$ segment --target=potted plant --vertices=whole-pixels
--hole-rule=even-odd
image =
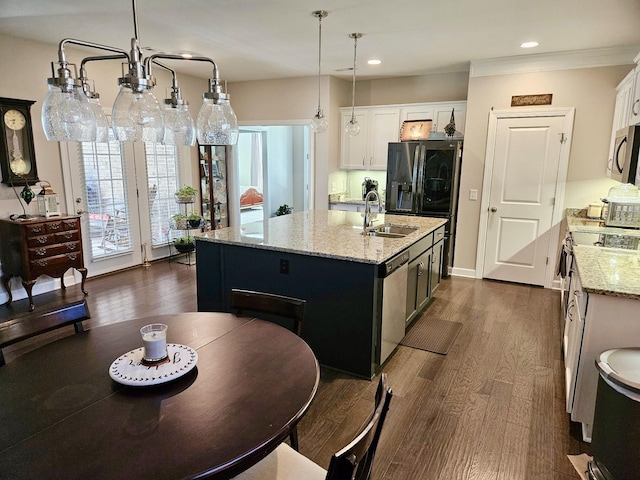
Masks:
[[[201,225],[202,220],[202,216],[194,212],[191,212],[186,218],[188,223],[191,228],[199,228]]]
[[[293,208],[287,205],[288,204],[284,204],[279,207],[278,208],[275,213],[276,216],[280,216],[292,213]]]
[[[172,218],[174,222],[175,226],[176,229],[181,230],[186,230],[187,228],[187,216],[181,213],[173,214]]]
[[[176,201],[179,203],[193,203],[198,192],[199,191],[190,186],[185,185],[179,189],[175,192]]]
[[[187,253],[191,252],[195,250],[195,244],[194,237],[190,236],[179,237],[174,239],[173,242],[174,246],[179,253]]]

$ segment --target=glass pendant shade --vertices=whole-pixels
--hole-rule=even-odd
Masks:
[[[90,142],[95,140],[96,134],[96,120],[94,112],[81,88],[73,87],[68,91],[62,91],[58,86],[49,84],[49,90],[42,107],[41,117],[45,135],[48,140],[59,141],[83,141]]]
[[[109,124],[106,116],[98,98],[89,98],[88,100],[91,107],[94,113],[96,121],[96,131],[95,142],[108,142],[109,132]]]
[[[236,145],[239,132],[236,115],[231,106],[228,99],[218,99],[216,104],[211,98],[204,98],[203,104],[198,114],[197,121],[197,138],[199,143],[205,145]]]
[[[134,92],[129,88],[122,86],[113,106],[112,115],[112,125],[116,140],[121,141],[142,141],[152,143],[162,143],[164,136],[164,120],[162,110],[159,103],[151,90],[145,90],[141,92]]]
[[[328,128],[328,122],[327,118],[323,115],[322,111],[319,110],[317,114],[312,118],[311,123],[311,129],[317,133],[321,133],[325,132]]]
[[[188,105],[184,104],[180,105],[166,105],[164,113],[165,125],[164,139],[163,143],[169,145],[180,145],[193,146],[195,143],[195,128],[193,120],[188,109]]]
[[[359,134],[360,130],[360,126],[358,122],[354,119],[352,118],[345,128],[346,133],[351,137],[357,136]]]

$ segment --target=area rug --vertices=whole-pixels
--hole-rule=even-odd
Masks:
[[[461,323],[444,320],[425,314],[417,320],[399,344],[409,347],[424,350],[439,354],[446,355],[451,346],[459,333],[462,326]]]
[[[587,472],[587,468],[588,462],[592,460],[592,457],[588,456],[588,455],[584,453],[579,455],[568,455],[569,460],[572,464],[582,480],[588,480]]]

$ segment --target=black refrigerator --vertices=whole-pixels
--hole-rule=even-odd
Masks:
[[[446,218],[443,268],[443,276],[449,276],[449,270],[453,265],[458,200],[463,140],[461,136],[452,139],[413,141],[408,141],[389,143],[388,153],[385,212],[393,214],[415,215]]]

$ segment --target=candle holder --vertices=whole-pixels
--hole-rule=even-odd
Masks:
[[[143,346],[143,353],[141,363],[145,365],[159,365],[169,361],[167,349],[166,337],[168,326],[164,324],[157,323],[143,326],[140,330],[142,336]]]

